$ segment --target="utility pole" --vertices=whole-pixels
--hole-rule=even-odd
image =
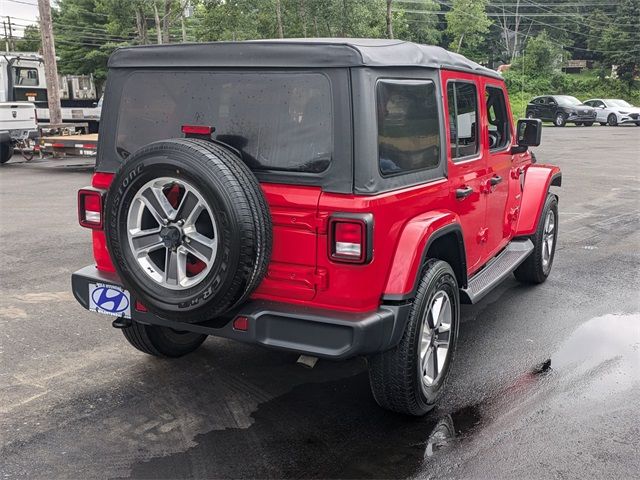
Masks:
[[[5,51],[8,52],[9,52],[9,44],[8,39],[6,22],[3,19],[3,23],[5,42]]]
[[[49,122],[54,125],[58,125],[62,123],[59,86],[57,72],[57,65],[52,25],[50,0],[38,0],[38,4],[40,20],[40,26],[42,42],[42,48],[44,59],[45,72],[49,112]]]
[[[10,16],[7,16],[7,20],[9,32],[9,50],[11,51],[15,50],[15,43],[13,35],[11,20]]]
[[[386,3],[386,30],[387,38],[392,39],[394,38],[392,23],[392,0],[387,0]]]

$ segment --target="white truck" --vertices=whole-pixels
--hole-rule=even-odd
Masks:
[[[0,105],[0,164],[6,163],[11,157],[15,148],[20,148],[27,159],[30,159],[32,148],[31,142],[34,142],[38,135],[36,108],[33,103],[25,102],[2,102]]]
[[[38,53],[2,53],[0,57],[0,102],[13,102],[26,101],[36,105],[38,121],[46,123],[50,118],[47,100],[47,91],[43,58]],[[98,100],[94,81],[92,75],[70,75],[60,77],[61,110],[63,122],[72,123],[87,123],[86,133],[97,133],[101,110]]]

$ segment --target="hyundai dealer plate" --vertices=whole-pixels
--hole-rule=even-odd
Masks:
[[[99,283],[89,284],[89,310],[118,317],[131,318],[131,310],[130,293],[126,290],[118,286]]]

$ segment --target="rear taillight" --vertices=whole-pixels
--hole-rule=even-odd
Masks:
[[[351,263],[367,263],[371,260],[373,252],[372,244],[373,224],[373,216],[370,214],[336,214],[330,218],[329,227],[330,255],[332,260],[337,261]]]
[[[84,227],[92,229],[102,229],[103,223],[102,213],[103,209],[103,193],[101,190],[89,188],[79,190],[78,195],[78,212],[79,224]]]

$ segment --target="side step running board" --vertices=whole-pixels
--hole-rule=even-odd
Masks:
[[[530,239],[523,240],[515,240],[509,243],[506,248],[468,281],[468,287],[465,289],[461,289],[461,297],[460,299],[462,303],[476,303],[486,295],[498,284],[504,280],[527,258],[534,248]]]

